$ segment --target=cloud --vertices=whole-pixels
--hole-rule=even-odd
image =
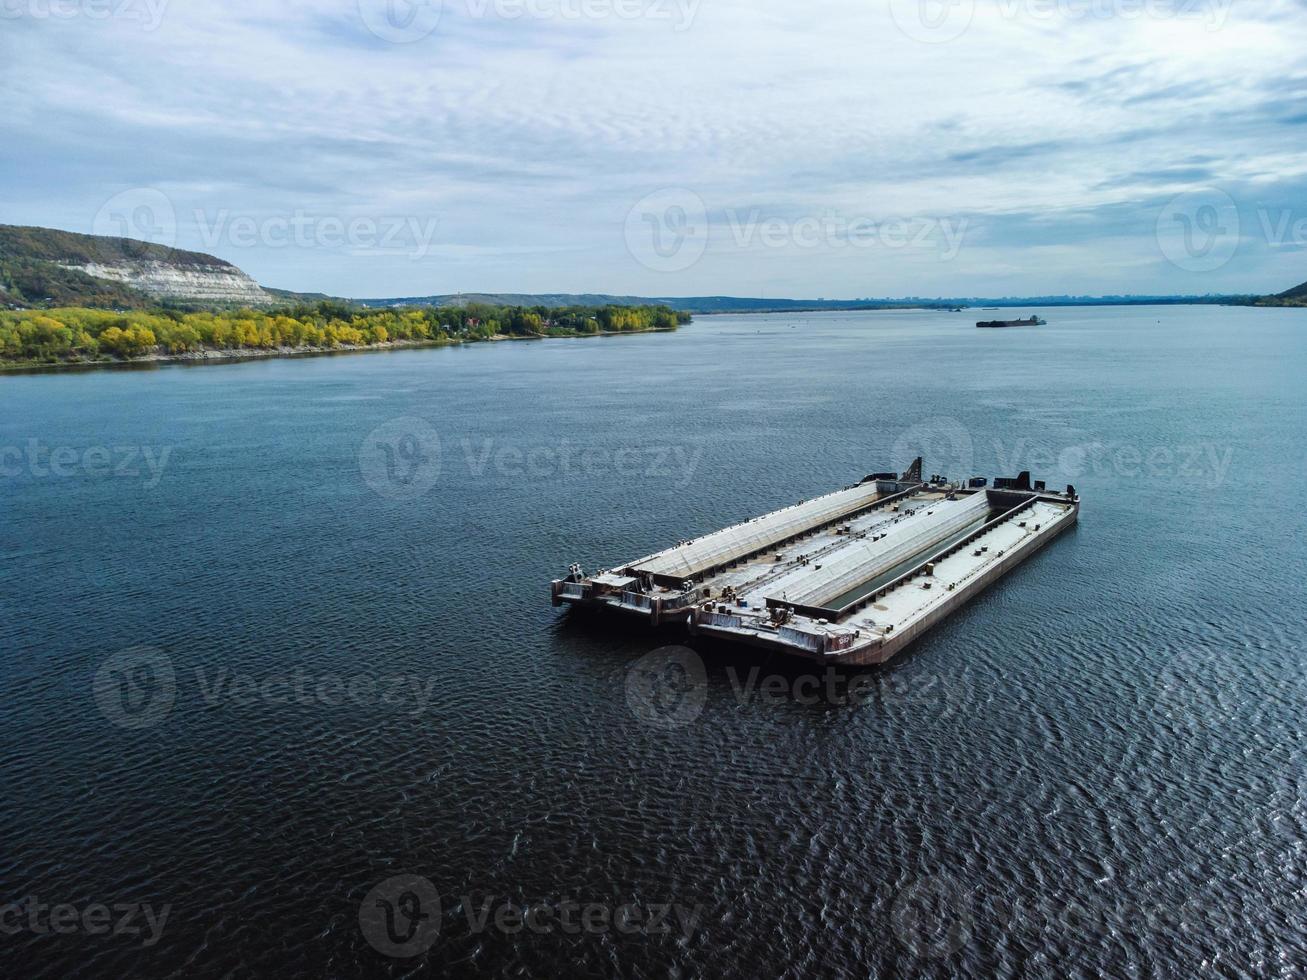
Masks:
[[[0,19],[0,80],[8,99],[0,150],[0,220],[90,230],[104,201],[131,187],[158,187],[174,202],[181,246],[196,248],[215,216],[437,220],[438,245],[419,258],[400,254],[362,262],[356,249],[220,242],[210,248],[273,286],[370,295],[486,290],[671,294],[776,293],[839,296],[1004,292],[1199,292],[1252,289],[1283,270],[1290,248],[1250,237],[1228,267],[1199,275],[1164,261],[1152,228],[1170,196],[1215,186],[1250,206],[1307,213],[1300,148],[1307,111],[1307,21],[1291,0],[1250,4],[1186,3],[1150,16],[1073,16],[1079,5],[978,0],[966,31],[939,44],[913,38],[887,4],[656,0],[445,0],[437,22],[412,21],[422,36],[394,44],[372,30],[381,0],[189,0],[164,4],[156,29],[136,16],[148,0],[111,0],[116,16],[41,17],[23,0],[22,16]],[[726,221],[754,212],[792,225],[806,218],[968,220],[967,242],[949,262],[921,249],[842,250],[737,243]],[[686,188],[702,200],[713,229],[702,260],[675,272],[658,272],[634,258],[624,235],[635,203],[663,188]]]

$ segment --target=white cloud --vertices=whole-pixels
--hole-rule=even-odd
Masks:
[[[14,17],[0,18],[0,80],[7,102],[0,220],[89,229],[102,202],[128,187],[158,186],[175,202],[183,246],[198,247],[196,213],[438,219],[438,246],[420,259],[386,256],[365,263],[345,248],[212,247],[271,285],[368,295],[490,290],[671,294],[783,292],[829,296],[1087,291],[1197,292],[1275,288],[1291,260],[1254,235],[1226,268],[1199,276],[1166,262],[1153,238],[1156,217],[1167,198],[1197,186],[1219,186],[1249,209],[1307,210],[1301,144],[1307,113],[1307,24],[1292,0],[1242,4],[1211,0],[1171,7],[1159,0],[976,0],[965,32],[937,44],[902,26],[916,0],[814,1],[635,0],[447,0],[434,31],[410,43],[389,43],[368,30],[356,2],[171,0],[153,31],[137,16],[147,0],[108,0],[115,16],[47,16],[49,0],[0,0]],[[754,211],[792,223],[806,216],[967,220],[967,243],[949,262],[923,249],[742,248],[722,221]],[[703,199],[714,227],[703,259],[682,271],[661,274],[633,259],[624,239],[629,209],[651,190],[686,187]]]

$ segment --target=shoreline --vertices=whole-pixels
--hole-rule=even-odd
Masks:
[[[104,357],[95,359],[53,362],[31,361],[0,361],[0,373],[37,373],[91,370],[110,368],[146,368],[174,364],[194,366],[230,364],[253,360],[284,359],[463,346],[492,343],[603,338],[674,332],[678,328],[657,327],[643,330],[603,331],[595,333],[512,335],[501,334],[481,339],[398,340],[366,345],[344,345],[337,347],[304,346],[300,347],[211,349],[173,354],[156,352],[133,358]]]

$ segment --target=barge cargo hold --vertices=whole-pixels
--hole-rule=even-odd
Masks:
[[[864,665],[884,663],[930,628],[1076,523],[1080,504],[1074,487],[1052,492],[1025,473],[1016,479],[949,481],[939,475],[924,480],[920,458],[904,474],[873,474],[854,486],[751,520],[591,577],[574,564],[568,577],[551,583],[553,605],[613,610],[656,625],[682,625],[694,634],[757,646],[830,664]]]

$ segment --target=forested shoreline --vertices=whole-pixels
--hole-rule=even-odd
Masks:
[[[258,310],[205,311],[169,309],[112,311],[79,307],[0,311],[0,365],[11,366],[99,363],[229,354],[233,356],[359,349],[411,344],[465,343],[510,338],[577,337],[674,329],[691,318],[664,307],[575,307],[562,309],[482,306],[366,309],[331,301]]]

